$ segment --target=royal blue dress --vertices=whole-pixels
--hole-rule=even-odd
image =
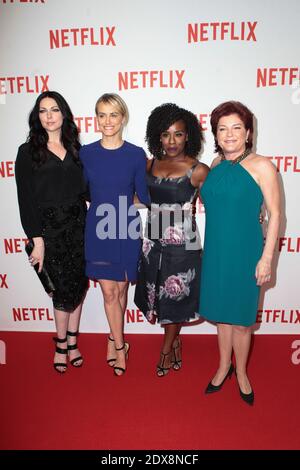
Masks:
[[[80,151],[80,158],[83,165],[85,178],[89,186],[91,201],[87,216],[85,235],[86,275],[92,279],[103,279],[121,281],[128,280],[134,282],[137,278],[137,265],[141,248],[141,232],[139,212],[133,205],[133,199],[135,192],[142,204],[149,205],[149,199],[146,178],[146,156],[143,149],[125,141],[119,149],[109,149],[103,148],[99,140],[88,145],[83,146]]]

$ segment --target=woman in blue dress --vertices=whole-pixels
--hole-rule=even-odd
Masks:
[[[236,365],[235,369],[241,398],[251,406],[254,401],[254,393],[247,376],[246,368],[251,339],[251,327],[256,321],[260,286],[269,281],[271,277],[272,260],[278,235],[280,220],[280,194],[276,168],[268,159],[253,152],[253,114],[246,106],[239,102],[232,101],[223,103],[213,110],[211,117],[211,124],[214,137],[216,151],[220,154],[213,161],[211,170],[201,190],[201,195],[205,206],[206,216],[205,235],[200,294],[200,314],[207,319],[217,323],[220,358],[218,370],[206,388],[206,393],[212,393],[221,390],[223,383],[233,372],[232,355],[234,351]],[[265,245],[259,219],[260,208],[264,200],[268,214],[268,226]]]
[[[141,247],[139,214],[133,203],[135,192],[140,200],[145,206],[149,203],[146,179],[146,156],[143,149],[123,140],[122,134],[123,128],[128,123],[129,115],[126,104],[118,94],[104,94],[96,102],[95,111],[102,136],[101,140],[82,147],[80,151],[80,156],[84,169],[84,174],[90,190],[91,202],[87,216],[85,239],[86,273],[89,278],[99,280],[103,296],[105,310],[110,329],[107,351],[107,363],[114,368],[114,373],[118,376],[123,375],[126,369],[126,360],[129,348],[129,344],[124,341],[124,316],[127,300],[128,283],[136,281],[137,275],[137,265]]]

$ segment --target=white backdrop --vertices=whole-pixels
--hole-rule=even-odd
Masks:
[[[271,0],[244,2],[237,0],[207,2],[203,0],[116,0],[112,2],[101,0],[0,0],[0,102],[1,136],[0,178],[1,203],[0,254],[0,293],[1,297],[0,330],[46,331],[55,329],[51,301],[43,291],[35,274],[28,263],[24,248],[25,237],[19,220],[14,173],[14,163],[18,146],[26,140],[28,130],[27,117],[38,94],[46,89],[57,90],[68,100],[81,131],[81,143],[88,143],[100,138],[94,119],[94,103],[103,92],[117,92],[126,100],[131,116],[124,138],[145,148],[144,137],[147,117],[154,107],[164,102],[174,102],[194,112],[204,126],[206,141],[202,157],[203,162],[210,164],[213,158],[213,142],[209,125],[209,115],[214,107],[223,101],[233,99],[242,101],[253,111],[257,119],[256,151],[270,158],[277,167],[282,184],[284,219],[276,253],[277,270],[272,283],[262,294],[257,326],[258,333],[294,333],[299,331],[300,319],[299,284],[300,273],[299,254],[300,250],[299,215],[300,142],[299,138],[300,98],[299,75],[300,5],[298,0]],[[107,328],[100,287],[92,282],[84,305],[81,330],[87,332],[105,332]],[[130,287],[125,329],[129,333],[158,333],[162,328],[149,325],[133,303],[134,288]],[[205,322],[183,329],[187,333],[215,333],[215,327]],[[199,208],[198,223],[203,237],[205,217]]]

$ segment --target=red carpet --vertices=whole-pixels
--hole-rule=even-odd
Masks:
[[[55,372],[51,364],[54,348],[51,342],[52,334],[3,332],[0,337],[6,344],[6,365],[0,365],[1,387],[1,426],[0,449],[122,449],[126,450],[151,449],[188,449],[192,450],[211,449],[300,449],[300,408],[299,404],[300,388],[300,365],[293,365],[291,343],[298,338],[294,336],[256,335],[248,371],[255,393],[255,405],[251,408],[240,399],[235,377],[225,383],[221,392],[206,397],[203,392],[217,365],[217,342],[215,336],[183,335],[183,369],[177,372],[171,371],[166,377],[158,378],[155,374],[155,365],[158,359],[161,339],[158,335],[126,335],[131,345],[127,374],[120,378],[114,376],[112,369],[105,364],[106,335],[82,334],[79,339],[81,351],[85,358],[84,368],[78,369],[69,366],[67,373],[61,376]]]

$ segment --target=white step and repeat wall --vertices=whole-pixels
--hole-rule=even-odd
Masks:
[[[88,143],[100,138],[94,115],[94,103],[103,92],[118,92],[128,104],[131,116],[125,135],[126,139],[145,148],[144,136],[147,117],[154,107],[164,102],[174,102],[194,112],[204,127],[206,140],[201,159],[209,165],[213,158],[213,142],[208,119],[213,108],[225,100],[241,100],[255,113],[257,128],[256,151],[270,159],[277,167],[284,194],[283,203],[284,220],[276,252],[276,273],[273,283],[263,292],[257,318],[257,333],[299,333],[300,317],[299,287],[300,217],[298,206],[300,173],[300,89],[299,84],[300,4],[298,0],[253,0],[249,2],[237,0],[216,0],[209,2],[202,0],[113,0],[0,0],[0,104],[1,136],[0,177],[1,204],[0,215],[0,293],[1,297],[0,328],[4,330],[27,331],[46,331],[55,330],[51,301],[43,291],[35,274],[29,264],[24,250],[25,238],[19,219],[14,172],[14,162],[18,146],[26,140],[28,130],[27,117],[39,93],[49,89],[61,92],[70,104],[81,133],[81,143]],[[91,281],[83,311],[81,330],[87,332],[106,332],[107,328],[100,287]],[[157,333],[162,331],[161,327],[148,324],[133,303],[134,287],[130,287],[125,329],[129,333]],[[203,322],[184,329],[186,333],[215,333],[215,326]],[[205,220],[203,208],[199,206],[198,220],[202,237]]]

